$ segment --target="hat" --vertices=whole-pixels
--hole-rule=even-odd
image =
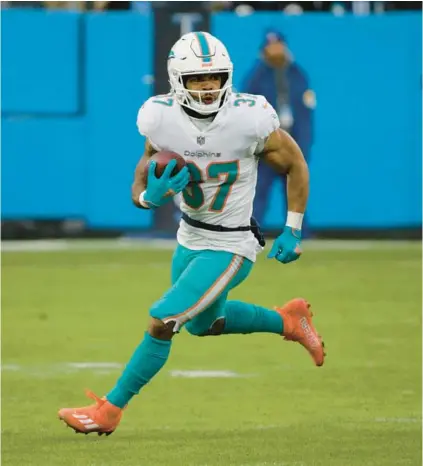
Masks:
[[[264,40],[262,44],[262,49],[266,47],[268,45],[275,42],[281,42],[286,43],[286,39],[284,35],[279,31],[275,29],[268,29],[265,34]]]

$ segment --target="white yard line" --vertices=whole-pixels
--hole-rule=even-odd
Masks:
[[[67,251],[120,250],[143,249],[150,249],[155,250],[159,249],[168,250],[174,249],[177,244],[175,240],[147,239],[132,239],[121,238],[110,240],[62,240],[58,239],[48,240],[31,240],[1,241],[1,252],[44,252]],[[416,250],[421,249],[421,242],[417,241],[378,241],[356,240],[306,240],[302,242],[303,250],[359,250],[415,248]]]
[[[30,376],[52,377],[64,374],[74,374],[75,372],[88,371],[98,374],[109,374],[121,370],[124,366],[123,364],[114,362],[66,362],[62,363],[42,364],[18,365],[20,364],[1,364],[1,371],[4,372],[21,373]]]
[[[45,252],[68,251],[80,251],[111,250],[152,249],[175,249],[176,241],[171,240],[139,239],[135,240],[122,238],[124,239],[102,240],[33,240],[1,241],[1,248],[2,252]]]
[[[65,366],[79,370],[80,369],[120,369],[124,366],[120,363],[110,362],[71,362],[63,364],[65,365]]]
[[[49,364],[19,365],[20,364],[1,364],[1,372],[18,373],[24,373],[25,375],[44,376],[52,376],[64,374],[72,374],[76,372],[87,371],[97,374],[110,374],[123,369],[124,365],[116,362],[63,362],[65,363]],[[243,374],[228,370],[172,370],[167,372],[171,377],[180,378],[250,378],[258,374]]]

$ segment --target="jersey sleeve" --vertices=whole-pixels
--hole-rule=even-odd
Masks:
[[[276,112],[272,106],[263,96],[259,96],[257,100],[257,118],[256,125],[257,137],[259,144],[263,141],[273,132],[280,127],[280,123],[279,118]]]
[[[161,106],[154,103],[152,97],[146,101],[138,111],[137,120],[137,125],[139,133],[147,138],[155,150],[162,150],[156,142],[155,142],[157,130],[160,124],[161,116]]]

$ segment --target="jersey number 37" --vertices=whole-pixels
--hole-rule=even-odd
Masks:
[[[218,162],[210,163],[205,170],[205,177],[200,169],[194,162],[188,162],[187,165],[191,175],[191,181],[187,187],[183,191],[183,197],[186,204],[193,209],[199,209],[204,205],[205,199],[204,193],[201,184],[207,180],[214,180],[218,181],[224,178],[224,182],[218,186],[208,208],[209,211],[216,212],[221,212],[224,208],[233,186],[239,175],[239,165],[238,161],[233,161],[229,162]]]

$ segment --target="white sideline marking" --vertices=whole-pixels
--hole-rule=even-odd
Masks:
[[[77,264],[41,265],[36,263],[28,264],[19,264],[17,267],[33,268],[42,269],[53,267],[56,270],[64,269],[68,270],[85,268],[83,269],[87,270],[94,269],[94,270],[99,268],[103,270],[107,269],[111,270],[120,269],[126,269],[129,267],[140,267],[140,263],[116,262],[84,262]],[[159,262],[161,261],[148,262],[149,269],[169,269],[169,260]]]
[[[410,389],[405,389],[407,390],[403,390],[401,393],[401,394],[406,395],[414,395],[415,393],[415,391]]]
[[[277,424],[273,424],[271,425],[258,425],[253,429],[256,430],[267,430],[277,428],[283,427],[282,426]]]
[[[56,374],[67,374],[79,371],[89,370],[97,374],[109,374],[117,370],[121,370],[123,368],[123,364],[114,362],[68,362],[62,363],[44,365],[40,364],[29,365],[7,364],[1,364],[1,372],[20,372],[31,375],[42,376],[53,376]]]
[[[21,369],[21,367],[19,365],[15,364],[5,364],[1,366],[2,370],[10,371],[14,372],[16,371],[20,371]]]
[[[173,377],[196,378],[241,378],[250,377],[256,374],[240,374],[232,371],[226,370],[172,370],[169,374]]]
[[[29,365],[7,364],[0,365],[3,372],[20,372],[31,375],[38,375],[43,376],[59,374],[67,374],[82,371],[90,371],[99,375],[108,375],[118,370],[122,370],[125,365],[115,362],[67,362],[63,363],[44,365]],[[245,378],[254,376],[258,374],[242,374],[228,370],[191,370],[187,371],[183,370],[172,370],[168,372],[171,377],[194,378]]]
[[[104,250],[147,249],[159,249],[170,250],[174,249],[177,243],[175,240],[155,239],[137,239],[120,238],[111,240],[62,240],[58,239],[48,240],[19,240],[1,241],[1,248],[2,252],[38,252]],[[375,240],[303,240],[302,245],[304,250],[344,250],[399,249],[412,247],[416,249],[421,249],[421,243],[418,241],[404,241],[400,240],[396,241],[383,240],[379,241]],[[270,248],[271,240],[269,240],[268,245],[266,249]]]
[[[118,369],[122,368],[122,364],[113,362],[71,362],[69,363],[65,363],[65,365],[71,368],[80,369]]]
[[[22,240],[1,241],[1,248],[2,252],[42,252],[69,251],[102,250],[149,249],[174,249],[177,244],[175,240],[143,239],[132,239],[118,238],[120,239],[108,240]]]

